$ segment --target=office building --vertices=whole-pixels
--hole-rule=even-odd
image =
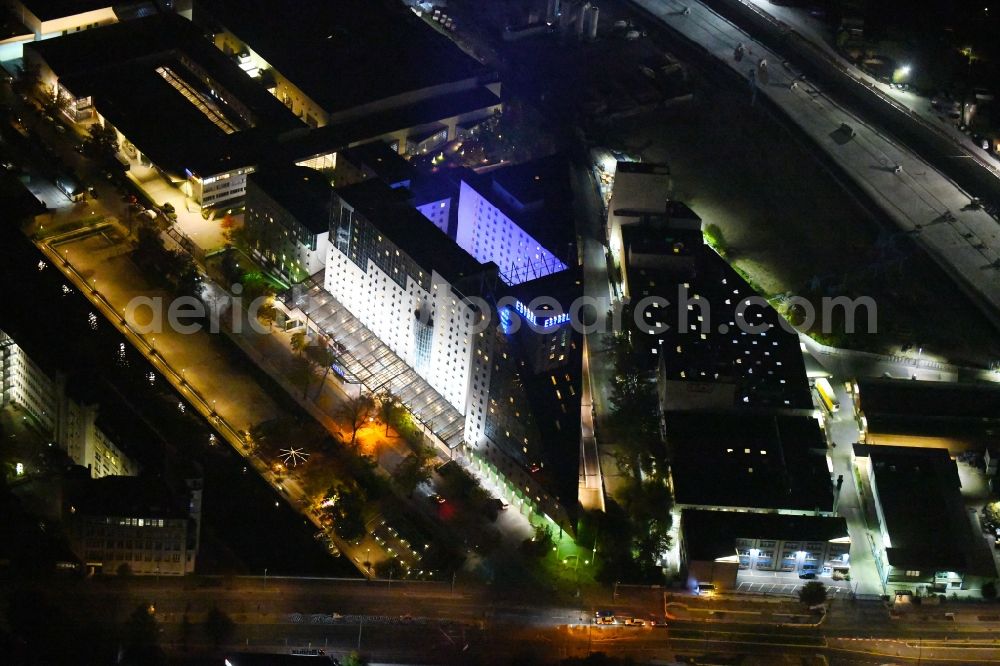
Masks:
[[[692,590],[700,583],[710,583],[718,590],[733,590],[737,588],[739,572],[766,572],[815,573],[819,577],[844,576],[850,573],[850,540],[845,519],[841,517],[771,514],[684,509],[681,514],[681,560],[688,579],[688,585]]]
[[[64,521],[67,527],[71,547],[90,573],[178,576],[195,572],[200,535],[202,485],[200,478],[192,478],[174,487],[159,478],[131,477],[107,477],[100,479],[88,479],[67,482],[64,492]]]
[[[624,264],[622,232],[624,227],[642,221],[646,215],[662,215],[672,194],[672,181],[669,166],[663,163],[617,161],[614,165],[614,180],[608,206],[607,234],[612,255],[618,266]]]

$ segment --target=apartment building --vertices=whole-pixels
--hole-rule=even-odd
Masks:
[[[0,407],[14,405],[31,415],[41,430],[50,434],[54,442],[77,464],[88,469],[93,479],[108,476],[135,476],[141,467],[126,451],[122,445],[111,437],[100,427],[98,407],[69,397],[65,376],[46,372],[24,352],[8,334],[0,330]]]

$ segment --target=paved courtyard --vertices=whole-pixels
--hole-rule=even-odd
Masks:
[[[770,595],[797,596],[799,589],[807,583],[813,581],[800,579],[796,572],[758,571],[743,570],[737,574],[737,592]],[[815,580],[824,583],[827,588],[828,597],[849,596],[852,591],[851,583],[847,581],[837,581],[828,576],[819,575]]]

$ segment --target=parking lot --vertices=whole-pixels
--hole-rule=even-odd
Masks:
[[[796,573],[792,572],[758,571],[740,571],[737,577],[737,592],[767,595],[796,596],[800,588],[807,583],[813,581],[800,579]],[[847,581],[836,581],[829,577],[821,575],[812,580],[824,583],[827,588],[828,598],[834,598],[840,596],[848,596],[851,592],[851,583]]]

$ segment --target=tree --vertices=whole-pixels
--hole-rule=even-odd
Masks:
[[[983,511],[984,518],[987,525],[994,528],[1000,526],[1000,501],[994,501],[984,506]]]
[[[297,354],[301,354],[309,343],[308,339],[304,331],[297,331],[290,336],[290,343],[291,349]]]
[[[388,438],[390,424],[394,425],[399,417],[400,412],[403,408],[397,397],[387,390],[379,398],[379,415],[385,426],[385,434]]]
[[[375,566],[375,571],[378,577],[389,579],[399,579],[406,571],[397,559],[388,559],[380,562]]]
[[[827,600],[827,591],[824,583],[817,581],[809,581],[798,591],[799,601],[810,607],[822,604]]]
[[[713,222],[704,226],[704,236],[709,245],[713,248],[720,254],[724,256],[727,254],[728,245],[724,234],[719,226]]]
[[[312,363],[306,358],[302,356],[294,356],[291,361],[288,371],[289,377],[293,384],[302,388],[302,397],[304,400],[307,396],[308,388],[314,375],[314,368]]]
[[[270,330],[277,318],[277,312],[274,306],[274,300],[273,296],[266,296],[257,310],[257,315],[258,321],[262,324],[267,325]],[[252,299],[248,304],[248,305],[252,304]]]
[[[220,227],[223,233],[223,236],[227,243],[227,244],[231,244],[233,239],[233,232],[236,225],[236,221],[233,215],[226,213],[220,223]]]
[[[114,128],[109,125],[103,125],[99,123],[93,123],[89,129],[89,142],[95,153],[96,154],[108,158],[112,158],[119,149],[119,142],[117,133]]]
[[[996,581],[988,581],[983,584],[981,591],[982,597],[985,599],[992,600],[997,597],[997,588]]]
[[[328,490],[323,503],[326,513],[331,517],[335,531],[341,538],[350,541],[359,537],[364,533],[363,511],[367,498],[366,492],[353,482],[347,483],[339,482]]]
[[[305,347],[304,352],[307,359],[315,366],[324,370],[320,382],[320,387],[317,392],[317,398],[321,391],[327,377],[333,365],[338,358],[335,352],[327,345],[325,341]]]
[[[131,576],[133,572],[131,566],[127,563],[123,563],[118,566],[116,572],[117,575],[123,577]]]
[[[187,612],[185,612],[182,617],[180,629],[180,641],[182,646],[186,651],[191,635],[192,625],[188,616]]]
[[[428,447],[421,446],[413,453],[402,460],[393,472],[393,478],[402,491],[411,496],[418,485],[430,479],[432,470],[432,462],[435,456],[434,450]]]
[[[552,550],[553,542],[551,529],[547,526],[538,524],[535,528],[535,533],[533,537],[522,542],[521,549],[525,555],[540,558],[545,556]]]
[[[366,666],[368,662],[356,652],[352,652],[343,658],[340,663],[344,666]]]
[[[207,637],[212,641],[213,645],[217,648],[231,638],[235,630],[235,624],[228,614],[213,606],[206,616],[202,627]]]
[[[357,433],[370,416],[374,405],[371,397],[367,394],[362,394],[355,398],[351,398],[339,404],[336,410],[335,414],[338,418],[347,423],[351,430],[351,438],[349,443],[351,447],[355,447]]]
[[[157,665],[166,663],[165,655],[159,644],[159,636],[160,628],[150,608],[140,604],[130,615],[123,628],[122,641],[123,645],[122,658],[119,663],[137,666]]]

